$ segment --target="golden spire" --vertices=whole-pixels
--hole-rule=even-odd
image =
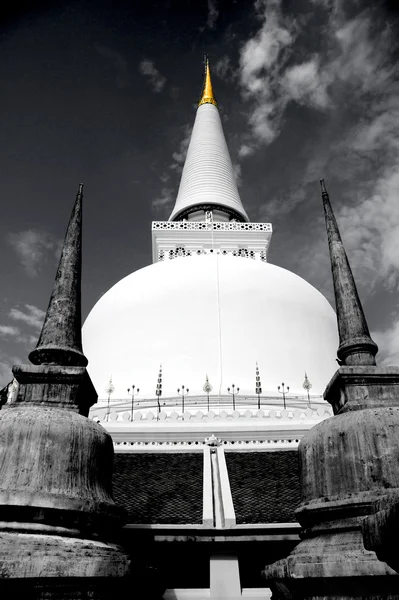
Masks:
[[[203,90],[198,106],[208,103],[212,104],[217,107],[217,103],[215,98],[213,92],[210,73],[209,60],[207,56],[205,56],[205,76],[204,81]]]

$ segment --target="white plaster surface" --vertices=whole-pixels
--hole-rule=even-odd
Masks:
[[[210,563],[210,597],[215,600],[220,600],[224,599],[237,600],[241,597],[241,590],[239,568],[238,558],[235,556],[219,556],[211,556]]]
[[[255,393],[255,362],[259,364],[263,394],[278,395],[277,388],[284,381],[292,393],[305,394],[302,387],[305,370],[313,386],[312,393],[321,395],[337,367],[335,360],[338,339],[335,313],[326,299],[311,285],[291,272],[268,263],[226,255],[211,254],[179,258],[146,267],[131,274],[112,287],[94,306],[83,327],[83,348],[89,360],[88,369],[99,396],[105,399],[107,383],[111,374],[115,390],[113,398],[128,399],[127,388],[134,384],[141,389],[136,399],[154,398],[159,366],[163,368],[163,397],[176,396],[183,384],[190,389],[190,394],[202,394],[206,374],[213,388],[212,394],[225,394],[233,382],[243,394]]]
[[[234,209],[248,221],[248,217],[242,205],[239,195],[232,165],[224,135],[218,109],[213,104],[204,104],[198,108],[189,146],[176,202],[170,218],[171,220],[183,210],[197,204],[207,203],[223,205]]]

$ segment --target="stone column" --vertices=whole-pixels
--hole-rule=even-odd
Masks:
[[[82,185],[80,187],[68,227],[49,306],[37,347],[29,356],[34,365],[14,366],[13,372],[18,384],[17,396],[12,403],[5,404],[0,412],[0,593],[3,598],[22,597],[33,599],[89,599],[123,598],[123,590],[128,589],[130,598],[135,597],[131,582],[131,559],[115,541],[115,534],[124,522],[125,513],[113,502],[111,484],[113,456],[113,444],[110,436],[101,426],[87,418],[90,406],[97,401],[97,395],[86,370],[87,360],[82,351],[80,306]]]
[[[265,568],[264,575],[278,597],[293,599],[383,599],[399,599],[399,576],[393,569],[364,547],[361,528],[364,517],[372,512],[374,503],[383,497],[396,497],[399,491],[399,367],[380,368],[375,365],[376,346],[371,338],[347,258],[323,181],[322,189],[336,301],[340,344],[338,352],[341,366],[327,386],[324,397],[333,406],[334,416],[315,426],[303,438],[299,446],[301,490],[302,501],[296,513],[302,528],[302,541],[288,557]]]

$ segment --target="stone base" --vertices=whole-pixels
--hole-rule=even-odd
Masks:
[[[374,552],[365,550],[360,527],[349,531],[342,530],[304,539],[287,558],[266,567],[263,573],[266,579],[274,589],[278,598],[293,600],[360,600],[399,600],[399,575],[385,563],[379,561]]]
[[[356,366],[341,366],[336,372],[328,384],[324,393],[324,399],[331,404],[335,415],[344,412],[371,408],[399,406],[399,367],[392,366],[386,367],[366,366],[358,365]]]
[[[115,598],[145,598],[149,600],[161,598],[163,590],[159,583],[156,572],[135,564],[134,574],[130,559],[122,547],[116,544],[97,540],[55,535],[2,531],[0,535],[0,598],[26,598],[30,600],[115,600]]]
[[[399,495],[386,496],[374,504],[374,513],[362,520],[362,529],[365,548],[375,552],[379,560],[385,562],[396,571],[399,573],[399,556],[397,547],[399,536]]]

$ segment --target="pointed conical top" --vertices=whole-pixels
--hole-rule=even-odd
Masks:
[[[344,365],[376,365],[375,356],[378,350],[377,346],[371,338],[352,272],[349,264],[329,198],[323,179],[320,179],[329,248],[337,315],[340,344],[337,353],[338,357]]]
[[[51,297],[37,346],[29,355],[30,360],[34,365],[49,364],[67,366],[86,366],[88,362],[82,351],[81,326],[81,244],[83,184],[80,184],[76,199],[67,230]]]
[[[217,103],[213,93],[212,83],[211,81],[209,61],[208,57],[205,54],[205,72],[203,89],[201,97],[199,101],[198,106],[205,104],[212,104],[217,107]]]
[[[235,174],[224,135],[220,116],[213,93],[208,60],[205,60],[205,78],[203,91],[199,104],[188,148],[175,205],[169,218],[170,222],[186,219],[193,213],[200,211],[204,214],[208,211],[213,211],[220,216],[220,212],[230,220],[234,219],[240,222],[248,222],[249,218],[243,206],[239,194]],[[214,220],[220,220],[217,216]]]

